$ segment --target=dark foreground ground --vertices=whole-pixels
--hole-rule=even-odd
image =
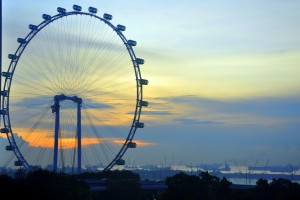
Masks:
[[[110,171],[94,173],[85,173],[77,175],[73,175],[61,173],[55,173],[44,170],[38,170],[27,174],[22,171],[17,171],[14,177],[9,176],[4,174],[0,175],[0,188],[1,196],[10,199],[22,199],[65,200],[146,200],[206,200],[228,200],[232,199],[237,200],[300,200],[300,185],[287,179],[280,178],[269,181],[265,179],[258,179],[255,185],[237,185],[233,184],[224,177],[220,178],[212,175],[207,172],[202,172],[197,175],[190,175],[183,172],[170,176],[162,181],[149,181],[145,180],[141,181],[139,175],[130,171]]]

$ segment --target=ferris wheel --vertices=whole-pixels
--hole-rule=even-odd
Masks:
[[[14,166],[21,167],[31,170],[37,167],[49,169],[55,171],[66,171],[71,170],[80,173],[85,169],[99,167],[104,170],[109,170],[119,165],[125,165],[124,155],[126,151],[137,147],[138,142],[133,139],[138,128],[144,128],[144,123],[140,121],[142,108],[148,106],[148,102],[143,100],[143,86],[148,85],[148,80],[142,78],[140,65],[144,64],[144,60],[136,57],[133,47],[137,45],[136,41],[126,39],[123,33],[127,28],[119,24],[115,26],[111,23],[112,15],[105,13],[102,18],[97,15],[98,9],[90,6],[85,13],[81,6],[73,5],[73,11],[68,11],[62,7],[57,8],[57,14],[53,16],[42,14],[43,21],[37,25],[29,24],[29,34],[24,37],[16,38],[19,45],[15,53],[9,54],[10,64],[7,71],[2,73],[4,84],[1,93],[2,103],[0,113],[3,119],[1,134],[6,134],[8,142],[6,150],[12,152]]]

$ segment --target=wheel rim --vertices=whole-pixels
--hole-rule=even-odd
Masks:
[[[26,43],[21,42],[15,54],[16,58],[12,58],[8,71],[5,75],[3,101],[2,106],[4,126],[7,131],[7,137],[10,145],[19,162],[26,168],[30,169],[34,166],[49,167],[53,153],[53,138],[54,122],[50,107],[53,103],[53,96],[63,94],[82,98],[82,145],[85,149],[82,153],[82,165],[102,166],[105,171],[114,167],[125,153],[128,147],[130,147],[137,128],[141,127],[139,123],[143,99],[140,68],[132,48],[121,31],[107,20],[99,17],[92,13],[74,11],[61,13],[45,20],[37,26],[32,28],[31,32],[25,37]],[[79,142],[74,135],[76,129],[74,117],[75,107],[74,102],[64,101],[61,106],[62,119],[60,132],[60,159],[59,168],[65,171],[69,166],[72,170],[76,165],[74,144]]]

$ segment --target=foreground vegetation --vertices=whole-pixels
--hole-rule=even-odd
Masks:
[[[298,183],[294,183],[289,180],[283,179],[274,179],[269,183],[266,179],[261,179],[257,180],[256,185],[247,189],[239,188],[234,189],[233,185],[225,178],[220,179],[220,178],[211,175],[207,172],[202,172],[199,176],[191,175],[180,173],[166,179],[166,184],[168,185],[168,189],[163,193],[160,199],[163,200],[179,199],[184,200],[196,200],[200,199],[215,200],[300,200],[300,186]]]
[[[95,173],[85,173],[78,175],[73,175],[61,173],[55,173],[44,170],[38,170],[24,175],[21,170],[16,174],[15,178],[5,175],[0,175],[0,189],[1,195],[11,199],[24,198],[50,200],[54,199],[58,200],[62,199],[67,200],[109,200],[148,200],[152,199],[161,200],[206,200],[265,200],[279,200],[283,199],[296,200],[300,199],[300,185],[285,179],[274,179],[270,182],[264,179],[259,179],[253,188],[243,189],[234,188],[232,183],[225,178],[221,179],[211,175],[207,172],[202,172],[198,175],[189,175],[182,172],[170,177],[166,178],[165,183],[168,186],[166,190],[157,190],[147,191],[143,190],[140,184],[140,179],[139,175],[128,171],[111,171]],[[106,190],[102,191],[95,191],[90,189],[90,185],[86,184],[87,179],[101,180],[106,179]]]

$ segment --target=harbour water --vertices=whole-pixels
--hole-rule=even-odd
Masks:
[[[166,177],[175,175],[180,172],[184,172],[191,175],[199,175],[201,172],[206,171],[215,176],[221,178],[225,177],[228,180],[234,184],[249,185],[256,185],[256,181],[261,178],[261,179],[265,179],[270,182],[275,179],[281,178],[291,180],[292,182],[296,182],[300,183],[300,168],[297,166],[290,167],[288,166],[281,166],[259,167],[255,167],[239,165],[234,165],[216,166],[218,165],[210,166],[200,166],[174,165],[166,167],[159,165],[154,166],[150,165],[146,166],[142,166],[131,168],[129,169],[139,174],[142,180],[146,180],[163,181]]]

